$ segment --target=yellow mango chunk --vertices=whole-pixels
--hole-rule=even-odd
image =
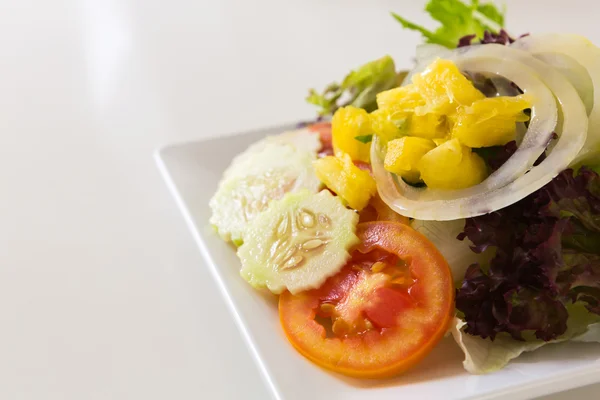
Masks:
[[[355,138],[357,137],[372,134],[370,115],[363,109],[350,106],[338,109],[335,113],[332,119],[332,142],[335,155],[344,153],[349,155],[352,160],[366,162],[370,162],[370,151],[371,143],[363,143]]]
[[[398,119],[393,118],[393,114],[392,114],[386,110],[380,109],[374,111],[370,114],[371,122],[371,128],[374,134],[378,136],[385,142],[401,137],[404,134],[407,117],[403,117]]]
[[[403,114],[411,113],[414,109],[425,105],[425,101],[419,92],[418,88],[414,85],[408,85],[388,90],[377,94],[376,98],[378,109],[385,110],[394,113]]]
[[[425,101],[426,106],[415,108],[415,114],[422,115],[427,113],[444,114],[449,114],[455,112],[459,106],[470,106],[476,101],[486,97],[478,90],[474,86],[459,70],[453,62],[448,60],[438,59],[429,66],[423,73],[415,75],[412,80],[415,87],[418,92]]]
[[[419,181],[420,175],[417,165],[422,157],[436,147],[435,143],[431,140],[417,137],[407,137],[409,136],[390,141],[387,146],[387,150],[384,162],[385,169],[400,176],[411,183],[415,183]]]
[[[457,112],[452,132],[452,137],[457,139],[463,144],[472,148],[486,147],[503,145],[515,139],[516,133],[516,122],[524,122],[530,118],[522,111],[531,107],[531,99],[526,94],[514,97],[506,97],[486,98],[475,102],[469,107],[462,108]]]
[[[313,162],[316,175],[327,187],[339,196],[352,208],[358,211],[362,210],[368,204],[371,197],[376,194],[377,190],[375,181],[368,172],[356,167],[348,154],[342,153],[338,156],[330,156],[324,157]]]
[[[477,184],[483,181],[487,175],[487,168],[484,161],[476,154],[472,152],[470,148],[463,145],[456,139],[452,139],[442,144],[421,157],[417,165],[417,167],[421,174],[421,178],[429,188],[438,189],[463,189]]]
[[[439,138],[443,138],[449,134],[446,121],[448,119],[444,116],[429,113],[421,116],[417,115],[412,115],[410,118],[410,123],[408,128],[407,135],[430,139]]]

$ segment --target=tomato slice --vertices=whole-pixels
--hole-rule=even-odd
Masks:
[[[398,222],[407,225],[411,224],[409,218],[401,215],[392,210],[378,195],[375,195],[364,209],[360,211],[359,216],[360,217],[359,222],[384,221]]]
[[[369,378],[381,378],[399,374],[414,365],[428,354],[445,333],[454,311],[454,290],[452,277],[448,264],[431,242],[407,225],[393,222],[369,222],[358,224],[357,233],[362,242],[342,271],[327,281],[321,288],[296,295],[285,292],[280,296],[279,305],[280,320],[285,333],[292,345],[304,356],[322,367],[350,376]]]
[[[322,147],[319,153],[319,157],[323,157],[333,155],[332,136],[332,127],[330,122],[318,122],[308,126],[308,129],[319,134],[322,146]]]

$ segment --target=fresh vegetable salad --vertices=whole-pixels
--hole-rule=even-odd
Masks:
[[[464,367],[473,374],[488,373],[504,367],[511,359],[550,343],[569,340],[600,341],[600,179],[595,167],[600,164],[600,49],[583,37],[564,33],[509,35],[504,29],[504,13],[491,3],[431,0],[425,10],[441,25],[433,32],[392,14],[406,28],[421,32],[425,42],[416,49],[414,66],[408,71],[398,71],[389,55],[365,64],[319,93],[312,89],[307,100],[319,108],[320,121],[258,141],[232,161],[211,201],[212,223],[222,238],[235,244],[241,263],[241,277],[257,289],[278,295],[281,329],[298,352],[319,366],[353,377],[381,378],[400,374],[423,359],[449,331],[465,354]]]

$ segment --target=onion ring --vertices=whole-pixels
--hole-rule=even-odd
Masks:
[[[512,204],[542,187],[567,167],[580,151],[586,141],[588,124],[586,109],[577,91],[569,81],[555,69],[522,50],[494,44],[468,46],[454,50],[449,57],[461,70],[500,76],[513,82],[534,99],[529,127],[517,151],[506,163],[480,184],[461,190],[439,190],[414,188],[384,169],[381,144],[375,136],[372,148],[372,165],[380,196],[395,211],[406,216],[423,220],[450,220],[481,215]],[[532,166],[548,146],[554,131],[560,136],[541,165]],[[412,74],[421,72],[424,68],[421,63]]]

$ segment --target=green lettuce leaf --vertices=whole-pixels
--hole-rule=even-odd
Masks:
[[[557,339],[547,342],[534,338],[532,334],[531,340],[519,341],[506,334],[497,335],[494,341],[465,333],[463,328],[467,324],[459,318],[455,318],[451,331],[455,340],[465,355],[463,366],[471,374],[485,374],[499,370],[506,366],[511,360],[516,358],[523,353],[533,351],[547,344],[563,342],[568,340],[584,342],[600,342],[600,317],[588,312],[584,304],[576,303],[568,306],[569,316],[567,323],[567,331]]]
[[[364,109],[370,112],[376,109],[376,95],[380,92],[399,86],[404,76],[396,73],[394,60],[388,55],[378,59],[370,62],[349,73],[344,79],[341,84],[335,83],[328,85],[323,92],[319,93],[312,88],[306,100],[320,108],[320,115],[331,115],[340,107],[350,105]]]
[[[479,13],[488,19],[488,23],[491,25],[490,21],[497,24],[500,28],[504,26],[504,10],[500,11],[494,4],[490,3],[486,3],[484,4],[478,5],[477,10]]]
[[[478,38],[482,38],[486,30],[492,33],[498,33],[504,25],[504,13],[491,3],[479,4],[479,0],[471,0],[471,4],[467,4],[459,0],[430,0],[425,9],[433,19],[439,22],[442,25],[433,32],[419,25],[413,23],[395,13],[391,13],[395,19],[402,24],[404,28],[420,32],[424,38],[429,43],[433,43],[442,45],[449,48],[455,48],[462,37],[475,34]]]

